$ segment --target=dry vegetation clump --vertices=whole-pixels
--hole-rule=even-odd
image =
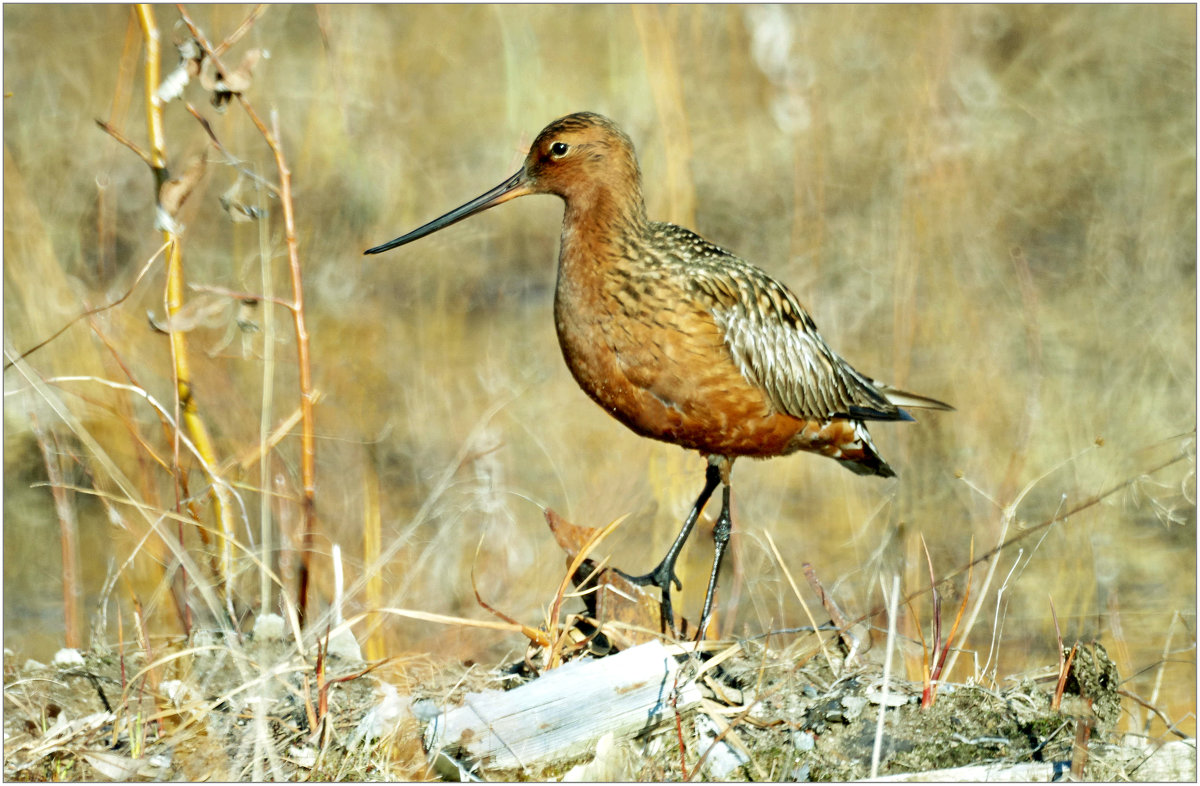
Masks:
[[[1153,762],[1155,748],[1131,747],[1116,731],[1120,704],[1114,667],[1099,644],[1073,663],[1062,696],[1053,696],[1053,675],[1014,677],[999,691],[976,684],[947,684],[934,707],[920,707],[921,685],[902,681],[885,686],[878,663],[820,659],[810,640],[779,648],[743,641],[702,679],[702,708],[674,712],[675,720],[633,737],[604,738],[586,755],[530,761],[518,770],[464,757],[455,750],[425,750],[443,711],[480,701],[484,691],[511,690],[528,683],[524,660],[494,671],[425,657],[394,661],[370,674],[352,651],[305,658],[281,635],[282,619],[266,617],[241,644],[201,634],[195,647],[165,641],[149,665],[141,651],[57,658],[53,667],[33,662],[6,671],[5,777],[14,780],[381,780],[473,777],[508,780],[688,780],[700,773],[717,780],[858,780],[874,772],[887,776],[973,766],[979,773],[1036,779],[1068,771],[1092,780],[1130,779],[1153,772],[1164,778],[1187,774],[1187,755]],[[604,706],[587,710],[603,717]]]
[[[930,709],[889,708],[889,768],[938,767],[922,745],[1005,761],[1060,755],[1084,712],[1062,696],[1092,697],[1094,754],[1111,741],[1157,743],[1195,735],[1196,24],[1191,6],[579,6],[4,6],[4,618],[7,776],[16,778],[187,777],[431,777],[411,724],[396,743],[349,744],[365,710],[391,694],[452,704],[472,680],[505,681],[534,631],[552,628],[563,559],[542,518],[551,506],[583,526],[627,519],[594,557],[638,574],[666,547],[697,492],[699,457],[631,435],[585,398],[562,365],[551,314],[560,204],[522,199],[379,261],[360,252],[473,196],[515,170],[535,132],[555,117],[585,109],[612,116],[637,144],[650,216],[687,225],[787,282],[855,368],[952,403],[958,410],[874,433],[898,480],[878,482],[810,457],[739,463],[734,538],[713,627],[726,639],[756,640],[842,618],[879,655],[892,622],[892,680],[936,697]],[[820,720],[820,698],[863,699],[863,677],[808,674],[818,666],[781,645],[747,656],[746,671],[771,675],[736,726],[755,763],[742,777],[859,777],[872,706],[857,718]],[[698,609],[710,565],[705,519],[679,561],[682,614]],[[619,774],[680,778],[679,747],[668,735],[635,750]],[[320,637],[350,629],[368,665],[412,653],[353,680],[329,682],[367,668],[320,655]],[[1067,679],[1103,650],[1120,677],[1115,690]],[[83,666],[24,668],[65,646],[85,651]],[[269,645],[253,635],[253,620],[279,613],[287,633]],[[1136,776],[1119,755],[1092,777]],[[191,691],[184,706],[161,686],[174,679]],[[1013,676],[1049,671],[1032,686]]]
[[[397,780],[456,774],[455,766],[487,779],[541,780],[574,774],[575,778],[617,780],[677,780],[698,769],[719,780],[857,780],[869,775],[879,712],[884,714],[879,774],[917,773],[963,766],[1002,768],[1033,761],[1066,771],[1084,755],[1078,771],[1097,781],[1125,778],[1152,752],[1123,750],[1114,731],[1120,708],[1114,668],[1099,645],[1073,664],[1059,708],[1052,706],[1052,679],[1015,678],[1001,691],[975,684],[945,685],[934,708],[919,707],[920,684],[892,683],[884,696],[881,668],[868,660],[850,668],[818,657],[812,643],[772,648],[745,641],[703,680],[704,708],[677,714],[678,725],[599,745],[597,753],[568,760],[531,761],[523,769],[494,769],[488,762],[426,757],[422,742],[438,713],[469,700],[468,691],[512,689],[527,683],[522,662],[494,670],[424,658],[397,660],[370,674],[352,648],[304,659],[282,633],[282,618],[264,617],[242,642],[200,632],[191,648],[180,642],[161,642],[151,663],[139,652],[57,656],[52,667],[32,661],[6,668],[5,777],[14,780]],[[710,749],[715,717],[728,727],[721,737],[741,754],[734,762],[718,762]],[[1089,731],[1080,750],[1079,727]]]
[[[381,694],[376,680],[363,677],[364,663],[349,653],[303,658],[280,634],[283,621],[278,616],[240,643],[209,632],[198,632],[192,647],[178,641],[159,644],[150,663],[141,650],[64,657],[62,652],[50,666],[32,661],[5,669],[5,779],[30,781],[53,780],[407,780],[422,774],[419,731],[411,718],[391,722],[381,733],[372,714],[379,707]],[[405,676],[429,668],[414,659],[405,670],[391,669],[388,684],[405,685]]]
[[[995,767],[995,773],[1017,763],[1042,762],[1070,766],[1076,726],[1088,720],[1100,729],[1090,742],[1100,745],[1117,740],[1112,734],[1115,715],[1093,720],[1086,714],[1075,716],[1052,709],[1052,690],[1032,679],[1015,679],[997,691],[975,684],[945,685],[937,703],[925,710],[920,705],[921,684],[912,683],[892,684],[885,699],[878,665],[850,669],[835,677],[819,658],[798,671],[791,662],[771,658],[770,667],[743,675],[743,689],[756,699],[739,730],[757,766],[766,780],[858,781],[869,776],[877,736],[881,739],[878,775],[917,773],[973,765]],[[1115,682],[1094,694],[1102,703],[1115,693]],[[1115,772],[1106,777],[1095,770],[1088,772],[1089,779],[1108,780]],[[882,734],[876,723],[880,710],[884,712]]]

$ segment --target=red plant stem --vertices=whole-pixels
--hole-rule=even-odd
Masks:
[[[301,476],[304,496],[303,503],[301,546],[301,564],[298,572],[297,609],[299,620],[303,624],[306,618],[313,535],[316,524],[315,495],[315,435],[314,396],[309,348],[309,336],[305,319],[302,279],[291,190],[290,170],[278,141],[278,129],[269,129],[242,93],[236,97],[272,151],[280,177],[280,202],[283,213],[286,243],[292,284],[292,302],[287,306],[292,313],[296,335],[302,421],[301,446]],[[182,4],[178,8],[182,19],[197,42],[221,75],[231,73],[221,62],[218,54],[192,20]]]
[[[46,434],[42,431],[34,413],[30,411],[31,426],[42,453],[60,527],[60,540],[62,564],[62,583],[65,647],[78,649],[81,645],[80,621],[78,607],[79,581],[77,522],[63,480],[57,453],[51,451]]]
[[[970,570],[976,565],[986,562],[1015,544],[1057,523],[1065,522],[1072,517],[1098,504],[1112,495],[1141,480],[1190,457],[1190,451],[1183,451],[1155,466],[1119,482],[1068,510],[1057,514],[1037,524],[1022,531],[978,557],[972,558],[965,564],[942,577],[941,582],[949,581]],[[848,624],[853,625],[886,612],[886,606],[877,606],[853,619]],[[933,586],[911,592],[901,602],[908,603],[933,590]]]
[[[690,780],[687,769],[686,762],[686,747],[683,735],[681,716],[677,708],[677,693],[672,693],[671,704],[674,713],[680,758],[681,780],[685,782]]]

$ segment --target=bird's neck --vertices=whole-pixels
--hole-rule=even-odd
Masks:
[[[560,254],[560,267],[563,273],[584,276],[589,271],[593,274],[602,272],[607,259],[636,257],[650,229],[639,184],[619,190],[600,184],[587,192],[566,198]],[[580,267],[588,270],[575,270]]]

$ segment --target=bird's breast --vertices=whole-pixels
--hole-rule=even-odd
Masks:
[[[775,411],[762,389],[743,375],[730,353],[723,332],[708,305],[682,280],[659,268],[638,269],[632,265],[600,276],[572,275],[561,267],[555,299],[555,321],[563,356],[578,384],[594,401],[636,433],[712,454],[766,456],[789,452],[792,439],[805,423]]]

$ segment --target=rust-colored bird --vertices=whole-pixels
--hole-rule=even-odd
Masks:
[[[699,451],[709,460],[704,487],[672,546],[655,569],[632,580],[661,588],[664,629],[674,631],[670,587],[681,587],[673,569],[681,549],[718,482],[723,485],[722,507],[714,529],[714,560],[697,636],[705,636],[722,559],[730,537],[730,470],[736,457],[768,458],[805,450],[828,456],[857,474],[891,476],[895,473],[877,453],[864,421],[913,419],[902,407],[952,409],[942,402],[898,390],[861,374],[831,350],[794,294],[763,271],[683,228],[646,219],[640,172],[631,140],[605,116],[578,112],[550,123],[535,139],[521,170],[492,190],[409,233],[365,252],[372,255],[409,243],[481,211],[526,194],[555,194],[565,201],[554,312],[558,337],[566,363],[581,388],[600,406],[638,434]]]

